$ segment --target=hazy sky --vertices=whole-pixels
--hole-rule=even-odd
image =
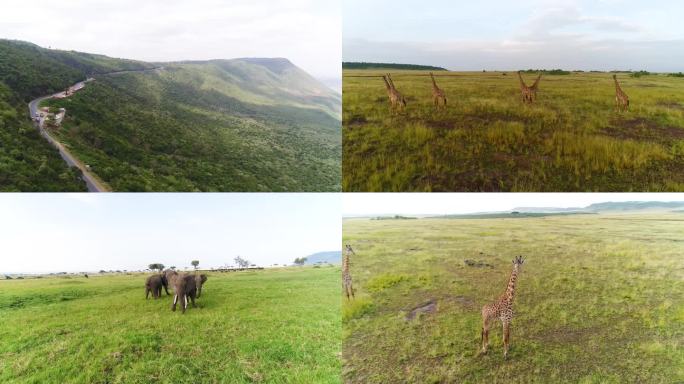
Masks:
[[[343,60],[349,61],[394,62],[436,65],[455,70],[546,68],[580,69],[584,70],[639,69],[654,71],[684,71],[684,24],[680,21],[684,11],[684,0],[503,0],[469,1],[433,0],[423,5],[407,0],[345,0],[343,4]]]
[[[316,77],[340,77],[341,45],[341,2],[337,0],[93,0],[72,0],[56,2],[49,0],[3,0],[0,6],[0,38],[25,40],[47,47],[104,54],[109,56],[150,61],[169,61],[193,59],[226,59],[240,57],[286,57]]]
[[[341,194],[310,194],[260,193],[188,194],[0,194],[0,273],[118,270],[136,270],[146,268],[151,262],[160,262],[168,266],[189,267],[192,259],[199,259],[201,267],[221,266],[226,263],[233,264],[233,258],[239,255],[259,265],[291,263],[295,258],[321,251],[332,251],[340,249],[341,229]]]
[[[684,195],[676,193],[345,193],[342,198],[343,204],[343,215],[348,216],[390,214],[449,214],[503,211],[510,210],[516,207],[584,207],[594,203],[611,201],[615,202],[626,201],[684,201]]]

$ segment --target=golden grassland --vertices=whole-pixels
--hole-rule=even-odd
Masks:
[[[630,110],[625,113],[615,113],[615,87],[610,73],[572,73],[568,75],[546,75],[542,77],[536,102],[531,105],[522,105],[516,72],[435,72],[438,85],[448,96],[448,108],[438,111],[433,106],[430,79],[425,71],[391,71],[397,89],[407,98],[408,106],[404,114],[394,116],[390,114],[387,94],[381,77],[352,77],[381,75],[385,70],[345,70],[343,89],[343,191],[684,191],[684,79],[657,74],[635,78],[625,74],[617,74],[622,87],[630,98]],[[537,74],[522,74],[529,86]]]

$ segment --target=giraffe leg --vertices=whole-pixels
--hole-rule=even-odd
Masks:
[[[483,319],[483,323],[481,337],[482,345],[482,349],[481,353],[486,355],[489,342],[488,338],[489,332],[489,327],[490,325],[486,319]]]
[[[510,323],[504,321],[503,326],[503,332],[504,352],[504,358],[507,358],[509,346],[510,334],[509,335],[510,327]]]
[[[349,288],[352,298],[355,298],[354,293],[353,285],[351,284],[350,283]]]

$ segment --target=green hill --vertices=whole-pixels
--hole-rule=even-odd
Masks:
[[[143,63],[72,52],[61,52],[56,59],[51,51],[23,43],[7,42],[26,57],[37,56],[30,60],[9,60],[16,67],[26,67],[35,60],[51,70],[50,81],[41,81],[39,76],[6,82],[22,101],[63,88],[94,73],[96,80],[68,99],[47,101],[43,105],[67,108],[67,117],[55,136],[115,190],[124,191],[340,191],[341,138],[340,131],[341,96],[329,89],[285,59],[244,59],[176,62],[172,63]],[[156,70],[109,73],[152,68]]]
[[[37,97],[58,91],[84,78],[90,74],[144,68],[151,65],[134,61],[113,59],[98,55],[43,49],[30,43],[0,39],[0,191],[86,191],[85,184],[80,180],[78,171],[68,168],[59,155],[38,133],[27,119],[27,102]]]

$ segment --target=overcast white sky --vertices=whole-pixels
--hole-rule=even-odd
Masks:
[[[239,57],[285,57],[318,78],[340,78],[341,46],[341,0],[89,0],[68,0],[59,2],[48,0],[3,0],[0,4],[0,38],[25,40],[46,47],[97,53],[115,57],[152,61],[227,59]]]
[[[307,194],[264,193],[182,194],[0,194],[0,273],[118,270],[139,270],[154,262],[161,262],[167,266],[190,267],[190,260],[198,259],[202,268],[233,264],[233,258],[238,255],[262,266],[287,263],[291,264],[294,259],[317,252],[339,250],[341,238],[341,195],[321,193]]]
[[[627,69],[657,71],[684,71],[684,24],[680,21],[684,11],[684,0],[502,0],[472,1],[433,0],[421,6],[410,0],[344,0],[343,5],[343,57],[345,61],[393,62],[443,66],[452,70],[552,68],[591,70]]]
[[[342,199],[344,216],[378,215],[389,214],[453,214],[483,212],[506,211],[518,207],[584,207],[593,203],[629,201],[684,201],[684,195],[676,193],[344,193]]]

